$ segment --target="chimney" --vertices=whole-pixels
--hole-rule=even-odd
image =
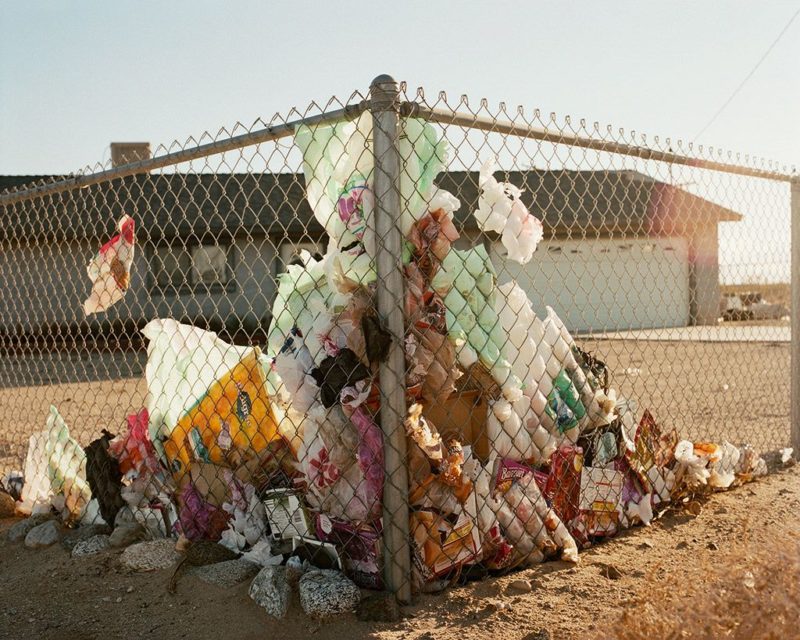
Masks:
[[[121,165],[148,159],[151,157],[150,142],[112,142],[110,145],[112,167],[117,167]]]

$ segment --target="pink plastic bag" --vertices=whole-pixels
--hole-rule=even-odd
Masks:
[[[161,469],[153,444],[150,439],[148,430],[149,418],[148,408],[144,408],[137,413],[127,416],[128,433],[117,437],[109,443],[109,453],[118,460],[121,472],[125,475],[142,475],[146,473],[158,473]]]
[[[360,434],[360,440],[358,448],[358,455],[359,465],[365,477],[365,485],[364,490],[367,495],[367,504],[373,504],[380,509],[384,476],[384,459],[382,437],[382,433],[371,417],[369,413],[361,407],[357,407],[349,418]]]
[[[184,536],[190,540],[198,540],[205,539],[217,541],[221,538],[222,533],[228,526],[229,515],[223,510],[205,501],[191,481],[186,484],[181,492],[180,498],[179,527]]]

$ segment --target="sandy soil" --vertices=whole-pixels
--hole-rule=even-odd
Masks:
[[[299,608],[296,595],[288,616],[283,622],[269,618],[247,595],[247,583],[224,591],[185,575],[174,597],[165,592],[170,570],[148,574],[129,574],[118,568],[118,551],[108,551],[94,557],[74,560],[59,545],[37,552],[0,540],[0,638],[51,640],[107,640],[140,638],[209,640],[224,637],[236,640],[268,638],[332,640],[342,638],[445,640],[497,637],[513,640],[531,639],[538,630],[548,630],[552,639],[615,638],[622,632],[624,614],[635,615],[646,603],[679,627],[681,614],[660,594],[668,590],[681,594],[681,601],[701,604],[715,586],[709,579],[713,567],[730,585],[742,580],[749,570],[757,582],[771,578],[779,568],[769,564],[771,555],[754,555],[749,552],[769,540],[796,552],[800,515],[800,468],[796,467],[708,499],[697,517],[684,512],[669,512],[650,527],[630,530],[612,541],[582,553],[578,567],[554,561],[500,578],[491,578],[435,596],[420,596],[413,605],[403,608],[403,619],[396,623],[364,623],[350,613],[322,624],[307,619]],[[746,616],[759,606],[759,590],[753,590],[752,601],[736,607],[731,615]],[[762,637],[791,637],[780,631],[779,620],[764,623]],[[520,578],[534,585],[530,593],[517,593],[509,585]],[[689,628],[687,637],[710,637],[701,627]],[[0,521],[0,530],[6,530],[14,520]]]

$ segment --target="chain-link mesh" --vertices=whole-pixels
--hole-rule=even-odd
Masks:
[[[401,598],[558,556],[575,562],[580,549],[708,488],[727,488],[767,469],[759,454],[786,446],[790,439],[790,182],[786,172],[763,163],[551,117],[410,92],[382,77],[369,96],[359,95],[154,151],[154,158],[69,176],[7,178],[0,204],[0,409],[0,471],[24,512],[56,512],[69,524],[104,522],[111,528],[138,523],[147,537],[181,536],[196,545],[213,541],[260,564],[340,568],[361,587],[393,590]]]

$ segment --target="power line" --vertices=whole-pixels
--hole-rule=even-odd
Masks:
[[[696,141],[716,120],[733,100],[740,91],[755,73],[774,48],[778,43],[800,13],[799,8],[791,17],[780,32],[744,79],[740,83],[730,96],[716,112],[695,137],[693,141]]]

